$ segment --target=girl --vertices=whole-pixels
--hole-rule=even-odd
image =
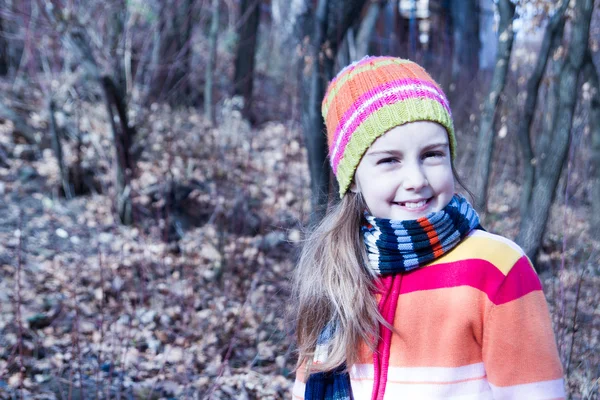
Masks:
[[[295,399],[555,399],[564,397],[562,372],[545,298],[538,278],[528,258],[518,246],[507,239],[484,231],[479,225],[479,217],[465,198],[455,193],[456,174],[453,163],[457,148],[450,109],[444,93],[423,68],[408,60],[385,57],[368,57],[343,69],[329,85],[321,111],[326,122],[330,162],[339,185],[341,200],[307,238],[294,279],[294,299],[298,302],[297,329],[299,364],[293,395]]]

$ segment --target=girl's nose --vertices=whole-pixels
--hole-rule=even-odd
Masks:
[[[410,167],[406,168],[405,174],[403,178],[403,188],[406,190],[412,190],[417,191],[423,188],[428,185],[428,182],[425,175],[420,166],[415,165]]]

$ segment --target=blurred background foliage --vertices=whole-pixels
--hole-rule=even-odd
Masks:
[[[407,57],[423,65],[446,91],[452,106],[458,141],[457,167],[489,229],[516,240],[535,262],[548,296],[571,399],[598,399],[600,373],[599,350],[600,108],[598,76],[600,29],[598,0],[495,0],[0,0],[0,351],[0,398],[72,399],[121,398],[189,398],[276,399],[288,397],[295,364],[292,321],[286,319],[288,281],[304,232],[338,196],[326,158],[327,149],[320,107],[326,85],[340,68],[369,54]]]

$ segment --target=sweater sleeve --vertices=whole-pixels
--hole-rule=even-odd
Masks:
[[[489,382],[493,392],[494,399],[526,399],[530,400],[561,399],[565,398],[562,366],[560,362],[548,308],[539,279],[528,258],[524,254],[508,272],[495,294],[491,298],[485,316],[483,342],[483,359]]]

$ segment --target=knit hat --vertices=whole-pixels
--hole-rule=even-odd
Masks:
[[[322,114],[326,124],[330,162],[339,185],[340,197],[344,195],[350,186],[356,169],[364,153],[375,140],[394,127],[416,121],[431,121],[439,123],[447,130],[450,144],[451,158],[455,158],[456,143],[451,113],[448,101],[442,90],[425,70],[417,64],[409,60],[390,57],[372,57],[368,56],[342,69],[330,83],[322,103]]]

